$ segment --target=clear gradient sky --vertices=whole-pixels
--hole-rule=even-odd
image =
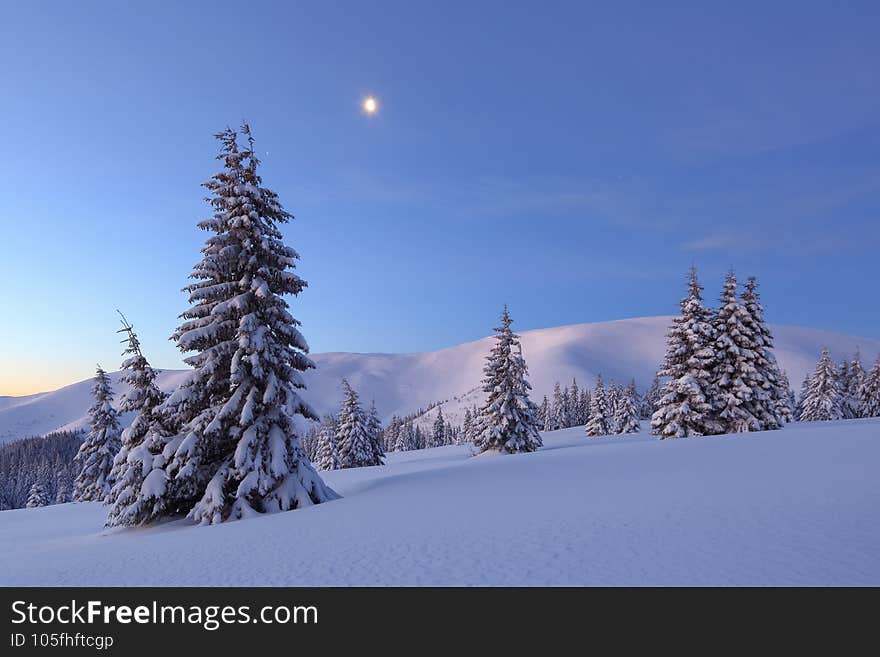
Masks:
[[[137,328],[148,357],[160,368],[180,367],[180,356],[168,339],[187,303],[181,292],[204,238],[194,225],[209,213],[200,184],[216,170],[214,132],[248,118],[264,163],[263,178],[298,219],[285,230],[310,287],[292,306],[314,351],[412,351],[440,348],[487,335],[506,301],[519,329],[676,312],[686,269],[695,261],[713,302],[727,268],[759,276],[770,321],[880,337],[877,266],[880,236],[880,6],[877,2],[596,3],[579,2],[77,2],[0,2],[0,204],[2,300],[0,322],[0,395],[44,391],[91,376],[96,362],[117,370],[120,360],[115,309],[121,308]],[[379,115],[367,118],[358,108],[364,95],[379,98]]]

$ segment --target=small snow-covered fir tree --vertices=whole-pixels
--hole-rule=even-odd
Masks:
[[[796,401],[787,374],[784,370],[779,370],[779,395],[776,401],[776,408],[777,414],[783,422],[789,423],[793,421],[794,417]]]
[[[597,377],[597,381],[593,392],[591,396],[591,407],[590,416],[585,428],[585,433],[592,437],[610,434],[610,423],[608,403],[601,372]]]
[[[843,379],[841,389],[842,398],[841,403],[841,410],[844,419],[853,419],[863,417],[860,396],[860,392],[865,380],[866,374],[862,365],[860,353],[857,349],[847,368],[847,375]]]
[[[473,419],[470,408],[466,407],[464,413],[462,427],[461,441],[468,442],[471,440]],[[548,401],[545,395],[544,402]]]
[[[649,390],[648,397],[655,409],[651,417],[652,432],[662,439],[701,436],[718,432],[718,425],[714,418],[712,405],[716,395],[712,377],[716,364],[715,347],[716,331],[712,324],[710,311],[702,304],[702,288],[697,277],[696,269],[692,267],[688,276],[688,294],[680,302],[681,313],[674,320],[667,334],[667,345],[664,363],[657,376],[668,379],[655,398]]]
[[[551,420],[550,414],[551,412],[551,407],[547,395],[544,395],[541,403],[538,408],[538,413],[539,423],[542,429],[546,431],[550,430]]]
[[[336,436],[336,419],[332,416],[327,416],[322,421],[318,431],[315,466],[320,470],[335,470],[340,468],[337,439]]]
[[[279,226],[292,218],[272,191],[262,186],[249,126],[240,129],[247,143],[241,148],[237,131],[230,129],[216,135],[222,146],[219,156],[225,167],[206,183],[214,215],[198,226],[211,233],[202,250],[203,258],[192,270],[195,282],[186,287],[192,307],[182,314],[183,322],[173,336],[182,352],[195,352],[185,361],[195,369],[165,405],[183,428],[165,447],[167,480],[175,483],[161,492],[170,506],[189,510],[188,516],[197,523],[211,524],[262,513],[290,510],[334,499],[338,496],[324,484],[304,453],[294,422],[295,415],[318,419],[299,393],[305,387],[302,372],[314,366],[307,356],[308,346],[283,296],[299,294],[307,284],[293,272],[298,254],[284,243]]]
[[[433,424],[430,447],[436,447],[446,445],[446,432],[447,428],[442,413],[442,407],[438,407],[438,412]]]
[[[559,382],[556,382],[553,395],[552,407],[551,430],[558,430],[566,427],[566,400]]]
[[[801,420],[801,415],[803,411],[803,404],[810,386],[810,376],[808,372],[803,379],[796,403],[794,413],[795,419],[799,421]]]
[[[763,429],[762,419],[754,413],[756,393],[754,386],[757,380],[755,335],[750,325],[751,317],[743,303],[737,297],[737,280],[732,270],[727,276],[724,284],[719,307],[713,319],[713,325],[716,334],[715,349],[715,365],[713,373],[712,390],[715,400],[714,409],[721,433],[739,433]]]
[[[383,446],[383,429],[374,400],[373,399],[367,417],[367,428],[373,449],[375,463],[380,465],[384,463],[385,453]]]
[[[72,498],[73,483],[67,468],[59,471],[56,480],[56,487],[55,504],[62,504],[71,502]]]
[[[640,419],[646,420],[650,420],[656,408],[657,402],[659,401],[661,392],[661,385],[659,376],[655,375],[650,386],[642,399],[640,407]]]
[[[637,409],[637,394],[634,380],[625,388],[619,388],[618,393],[618,399],[615,408],[614,424],[616,432],[622,434],[639,432],[639,419]]]
[[[820,358],[810,379],[808,388],[802,403],[800,421],[824,421],[841,419],[839,379],[835,365],[831,358],[828,350],[824,349]]]
[[[79,502],[90,501],[104,502],[111,490],[112,483],[111,472],[114,458],[120,449],[119,422],[116,409],[112,405],[113,394],[109,377],[99,364],[95,373],[93,391],[94,403],[88,411],[90,430],[80,448],[75,460],[80,472],[75,481],[74,499]]]
[[[589,420],[591,405],[591,396],[588,388],[585,385],[581,390],[578,406],[579,412],[579,416],[578,425],[585,425]]]
[[[342,379],[343,401],[338,415],[336,432],[340,469],[381,465],[381,461],[377,459],[371,440],[365,416],[360,404],[358,395],[346,380]]]
[[[474,442],[476,449],[481,452],[492,450],[506,453],[531,452],[537,450],[542,444],[539,428],[538,409],[529,397],[530,385],[527,380],[527,367],[522,354],[519,338],[511,329],[512,321],[505,304],[501,317],[501,324],[496,329],[495,344],[487,357],[484,368],[483,391],[488,395],[476,422]]]
[[[41,479],[37,479],[30,488],[26,504],[26,508],[35,508],[49,505],[50,500],[47,488],[46,482]]]
[[[749,276],[741,296],[742,305],[746,311],[745,323],[751,332],[752,369],[748,370],[745,381],[751,389],[751,399],[747,402],[751,415],[757,419],[761,430],[781,429],[787,415],[784,408],[788,405],[787,390],[783,386],[781,375],[773,350],[774,344],[772,334],[764,319],[764,311],[757,288],[758,284],[755,276]]]
[[[871,369],[865,376],[859,391],[859,405],[861,417],[880,417],[880,354]]]
[[[129,387],[120,400],[119,413],[135,413],[133,421],[121,434],[121,447],[114,459],[111,477],[113,484],[107,500],[110,505],[107,522],[108,526],[141,524],[153,518],[153,499],[144,495],[143,482],[157,464],[158,446],[152,444],[151,432],[158,432],[163,438],[169,434],[164,429],[158,410],[166,396],[156,385],[156,373],[142,353],[139,340],[132,325],[122,315],[122,332],[126,334],[124,356],[121,381]],[[159,445],[164,446],[164,440]]]

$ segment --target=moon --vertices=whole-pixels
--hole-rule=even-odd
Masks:
[[[363,111],[369,115],[372,115],[376,113],[378,109],[378,102],[375,97],[369,96],[364,99],[363,104]]]

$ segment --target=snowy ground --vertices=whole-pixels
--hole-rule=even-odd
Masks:
[[[814,585],[880,585],[880,419],[843,422],[796,424],[778,432],[659,442],[646,435],[586,439],[578,428],[545,434],[545,448],[534,455],[470,457],[467,447],[448,447],[391,455],[388,466],[327,473],[327,479],[345,498],[313,508],[212,527],[193,527],[181,521],[150,529],[101,531],[105,510],[92,503],[0,512],[0,585]]]

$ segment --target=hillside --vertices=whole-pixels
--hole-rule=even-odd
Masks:
[[[367,401],[374,399],[383,418],[387,420],[393,414],[407,414],[434,401],[451,400],[444,407],[444,415],[457,422],[464,406],[480,400],[480,394],[472,392],[481,380],[483,362],[492,338],[484,339],[437,351],[407,354],[328,353],[313,355],[318,368],[305,374],[308,385],[306,399],[321,413],[334,412],[341,397],[339,382],[345,376]],[[607,379],[622,381],[634,376],[641,391],[648,386],[663,356],[669,317],[650,317],[525,331],[520,334],[536,402],[551,391],[556,380],[567,383],[575,376],[580,384],[593,385],[599,371]],[[86,409],[90,406],[91,381],[87,380],[51,392],[23,397],[0,397],[0,443],[15,438],[84,426]],[[805,373],[812,369],[821,349],[827,345],[836,360],[848,357],[859,347],[866,367],[880,352],[880,340],[861,338],[813,329],[774,325],[777,357],[797,391]],[[176,387],[185,375],[184,371],[166,370],[159,375],[160,386],[167,390]],[[119,393],[117,372],[112,377]]]
[[[106,509],[92,502],[0,512],[0,582],[8,586],[43,585],[134,586],[477,585],[880,585],[880,525],[875,521],[880,498],[880,485],[875,466],[880,458],[880,419],[790,425],[780,431],[664,441],[642,434],[586,439],[581,427],[544,434],[545,447],[535,453],[510,456],[486,455],[472,458],[466,445],[390,454],[389,465],[323,473],[343,499],[306,509],[203,528],[180,520],[151,528],[103,530]]]

